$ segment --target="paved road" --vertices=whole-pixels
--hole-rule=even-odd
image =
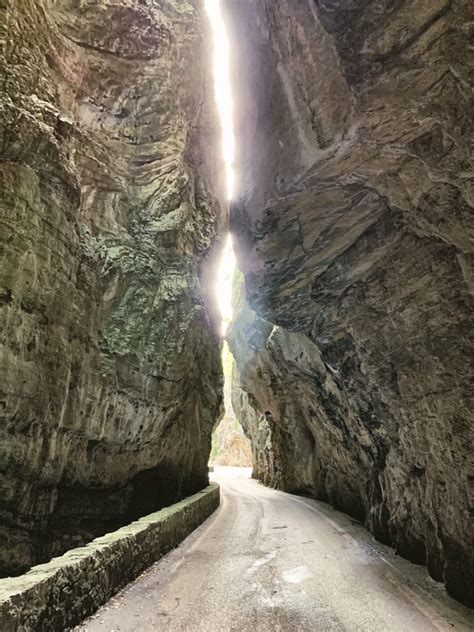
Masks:
[[[387,547],[373,542],[369,534],[357,523],[321,503],[269,489],[248,478],[249,471],[230,468],[216,468],[215,480],[221,482],[222,500],[220,509],[178,548],[156,564],[78,629],[89,632],[125,632],[186,631],[195,632],[357,631],[384,632],[473,631],[474,622],[470,612],[448,597],[441,586],[430,579],[424,568],[415,566],[397,557]]]

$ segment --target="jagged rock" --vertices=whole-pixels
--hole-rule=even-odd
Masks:
[[[472,165],[469,154],[472,137],[472,44],[474,8],[470,0],[402,2],[289,0],[248,3],[225,0],[238,53],[235,57],[237,128],[240,137],[237,181],[242,183],[230,217],[250,308],[243,306],[232,329],[231,343],[240,376],[233,398],[237,409],[247,410],[247,429],[253,437],[257,477],[284,489],[312,493],[365,522],[376,536],[412,560],[427,564],[432,576],[445,582],[450,593],[471,606],[474,581],[472,423],[473,204]]]
[[[222,392],[219,342],[211,322],[214,307],[207,301],[215,241],[224,218],[218,200],[224,185],[213,177],[218,168],[212,147],[217,138],[213,100],[200,15],[191,2],[136,0],[6,0],[0,3],[2,139],[0,245],[0,570],[12,574],[207,485],[207,462],[212,428],[220,412]]]

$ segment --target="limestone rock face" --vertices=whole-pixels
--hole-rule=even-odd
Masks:
[[[313,494],[365,522],[375,535],[415,562],[426,563],[434,578],[444,581],[452,595],[471,605],[474,580],[473,540],[474,478],[472,441],[473,379],[473,179],[469,152],[472,139],[472,46],[474,7],[469,0],[368,1],[266,0],[250,3],[227,0],[226,5],[236,47],[237,123],[241,150],[237,161],[241,188],[230,216],[249,305],[241,305],[230,337],[239,372],[234,385],[234,404],[254,441],[255,474],[270,485]]]
[[[219,200],[222,184],[212,177],[217,170],[210,146],[218,137],[203,32],[206,26],[194,3],[171,0],[6,0],[0,4],[2,94],[0,219],[0,569],[12,574],[205,486],[212,428],[221,410],[222,384],[219,341],[212,324],[213,306],[208,302],[210,265],[223,217]]]

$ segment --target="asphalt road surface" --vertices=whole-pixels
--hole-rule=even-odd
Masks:
[[[398,557],[387,547],[375,542],[361,525],[322,503],[269,489],[249,478],[249,470],[241,468],[217,468],[213,478],[221,484],[221,507],[179,547],[166,556],[109,602],[76,630],[91,632],[113,632],[204,631],[208,632],[347,631],[393,632],[474,631],[474,620],[471,612],[447,596],[442,586],[430,579],[425,569],[414,565]]]

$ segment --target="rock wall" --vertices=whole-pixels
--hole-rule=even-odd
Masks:
[[[211,146],[219,139],[204,37],[206,24],[194,3],[171,0],[4,0],[0,5],[2,94],[0,214],[0,571],[13,574],[206,486],[212,426],[220,414],[222,391],[220,345],[213,326],[214,309],[208,299],[216,239],[224,220],[219,200],[224,184],[212,176],[219,170]]]
[[[244,273],[247,305],[241,305],[230,336],[238,367],[233,402],[254,443],[255,474],[271,486],[313,494],[363,521],[380,540],[392,544],[400,554],[427,565],[433,577],[444,582],[452,595],[473,606],[474,565],[473,548],[474,473],[472,444],[473,312],[473,210],[472,165],[469,154],[472,137],[472,45],[474,8],[469,0],[362,1],[262,0],[251,3],[225,0],[234,40],[237,124],[240,149],[237,166],[240,189],[230,215],[240,267]]]

